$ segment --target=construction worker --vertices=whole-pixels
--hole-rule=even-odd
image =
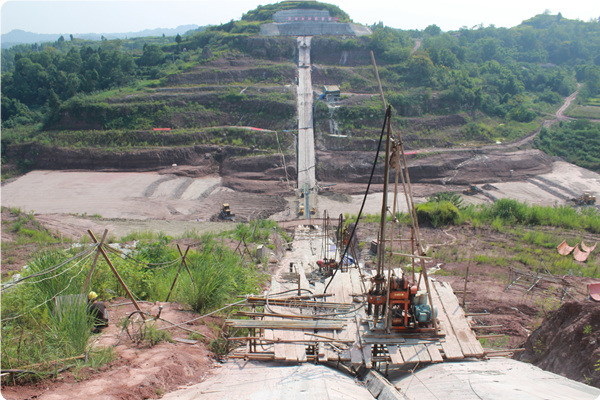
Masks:
[[[108,316],[104,302],[97,301],[98,295],[94,291],[90,291],[88,295],[88,313],[94,317],[93,333],[99,333],[103,329],[107,327],[109,321]]]

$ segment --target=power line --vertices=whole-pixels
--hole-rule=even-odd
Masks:
[[[99,246],[97,244],[79,253],[57,265],[27,276],[14,281],[2,286],[2,292],[6,289],[10,288],[28,279],[39,276],[47,274],[55,271],[65,265],[80,257],[86,257],[92,254],[94,250]]]
[[[66,287],[62,290],[46,300],[41,303],[22,313],[14,317],[5,318],[0,321],[4,323],[4,322],[16,319],[21,317],[28,313],[29,313],[47,303],[52,300],[56,298],[67,290],[70,286],[73,280],[74,279],[81,274],[85,266],[84,264],[76,275],[71,277]],[[87,257],[83,258],[76,263],[75,266],[79,264],[91,256],[91,254]]]
[[[104,245],[104,248],[114,253],[125,257],[125,258],[135,262],[136,263],[141,265],[146,266],[150,269],[162,269],[167,268],[175,264],[183,258],[181,256],[173,260],[162,263],[147,263],[137,259],[117,249],[112,248],[114,247]],[[155,268],[151,268],[151,266],[158,266]],[[160,266],[162,268],[157,268]]]

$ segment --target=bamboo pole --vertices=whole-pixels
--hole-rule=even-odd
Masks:
[[[182,268],[185,264],[185,259],[189,250],[189,245],[186,250],[185,254],[182,254],[182,262],[181,262],[173,282],[166,299],[165,302],[168,302],[173,289],[177,281],[180,272]],[[179,247],[179,245],[176,246],[181,254],[181,251]],[[190,274],[190,279],[191,277],[191,272]],[[188,271],[189,273],[189,268]]]
[[[138,304],[132,294],[129,290],[127,286],[122,279],[114,266],[107,255],[102,246],[97,247],[107,262],[112,271],[118,280],[125,290],[135,307],[139,312],[142,312]],[[91,230],[88,230],[89,235],[90,235],[96,244],[98,241]]]
[[[179,252],[182,257],[182,260],[187,270],[191,280],[193,285],[195,285],[191,272],[187,264],[186,258],[185,257],[180,248],[179,244],[177,244],[177,248]],[[186,255],[190,247],[189,245],[186,250]]]
[[[106,239],[108,233],[108,229],[105,229],[104,233],[99,245],[95,256],[89,273],[86,279],[83,290],[83,294],[85,294],[93,273],[94,272],[97,261],[101,253],[100,254],[99,248],[102,247]]]

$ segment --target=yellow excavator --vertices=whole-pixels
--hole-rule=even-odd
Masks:
[[[572,201],[574,201],[576,205],[592,205],[596,203],[596,196],[591,195],[591,194],[587,192],[582,195],[576,198],[572,199]]]
[[[219,215],[219,218],[224,220],[231,221],[235,221],[235,214],[231,213],[230,205],[228,203],[224,203],[223,202],[221,211]]]

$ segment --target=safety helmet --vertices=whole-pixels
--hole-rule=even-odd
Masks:
[[[98,297],[97,293],[93,291],[90,291],[88,295],[88,299],[89,301],[93,301],[97,299]]]

